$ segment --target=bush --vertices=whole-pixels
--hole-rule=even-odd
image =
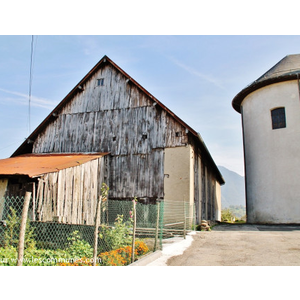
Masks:
[[[74,231],[68,238],[69,243],[69,247],[65,250],[72,258],[91,257],[93,256],[93,249],[89,243],[82,239],[81,238],[78,231]]]
[[[16,266],[18,254],[16,248],[11,246],[8,246],[4,248],[0,248],[0,266]]]
[[[15,247],[17,247],[19,242],[20,226],[21,222],[21,218],[17,216],[16,210],[11,207],[10,208],[11,213],[8,217],[6,223],[6,229],[4,235],[4,246],[6,247],[10,246]],[[30,222],[26,221],[24,244],[25,248],[33,249],[35,247],[34,232],[34,228],[30,228]]]
[[[95,265],[102,266],[124,266],[131,263],[132,246],[126,246],[118,249],[113,250],[102,253],[98,255],[98,260],[99,262]],[[66,262],[58,263],[59,266],[92,266],[92,260],[86,257],[84,257],[72,262]],[[149,250],[147,246],[144,242],[140,241],[135,241],[135,255],[137,258],[141,256],[146,254]]]
[[[145,255],[148,251],[149,253],[149,249],[148,247],[144,242],[140,241],[136,241],[135,244],[135,255],[140,256]]]
[[[23,266],[52,266],[59,265],[62,263],[68,264],[77,260],[80,260],[88,261],[87,257],[93,257],[93,250],[89,243],[84,240],[80,238],[78,231],[74,231],[68,238],[69,242],[69,246],[65,250],[59,249],[55,250],[43,249],[38,249],[34,247],[28,247],[24,252]],[[4,248],[0,248],[0,266],[15,266],[17,263],[17,259],[18,255],[17,251],[17,247],[8,245]],[[78,261],[77,261],[75,265],[80,265]],[[90,264],[81,264],[84,265],[92,265]],[[10,238],[13,235],[9,235]]]
[[[66,251],[59,249],[55,250],[43,249],[33,249],[25,251],[24,255],[23,266],[55,266],[59,263],[57,262],[63,262],[68,261],[73,258]]]
[[[223,209],[221,212],[221,221],[224,222],[229,221],[231,222],[234,218],[234,216],[231,210],[229,209]]]
[[[101,244],[102,244],[106,245],[99,250],[101,251],[108,251],[120,248],[131,244],[132,242],[132,226],[131,222],[127,221],[128,222],[123,222],[123,215],[117,215],[117,217],[114,224],[114,227],[110,227],[103,225],[100,228],[100,232],[99,236],[101,240]]]

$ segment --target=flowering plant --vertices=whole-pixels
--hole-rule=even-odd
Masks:
[[[132,247],[130,246],[126,246],[118,249],[107,252],[102,253],[98,256],[101,260],[101,265],[106,266],[122,266],[127,265],[131,263],[131,257]],[[143,255],[150,251],[149,250],[147,246],[144,242],[140,241],[136,241],[135,244],[135,256],[138,257]]]

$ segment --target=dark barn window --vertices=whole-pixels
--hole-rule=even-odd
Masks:
[[[97,85],[99,86],[103,86],[104,84],[104,78],[99,78],[101,79],[97,79]]]
[[[272,123],[272,129],[286,128],[286,122],[285,109],[283,106],[282,108],[278,108],[274,109],[271,111]]]

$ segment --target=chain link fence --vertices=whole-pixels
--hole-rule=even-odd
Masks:
[[[143,204],[136,201],[125,201],[109,200],[100,202],[98,214],[95,210],[94,225],[78,224],[71,224],[65,223],[58,219],[46,222],[38,221],[35,211],[34,202],[30,199],[27,215],[27,221],[24,230],[24,255],[21,259],[21,265],[63,266],[94,265],[127,265],[148,252],[155,251],[162,248],[162,240],[180,235],[185,236],[186,232],[194,228],[194,207],[182,201],[159,201],[155,204]],[[20,233],[22,214],[24,206],[24,198],[14,197],[0,198],[0,265],[18,265],[20,259],[18,255],[20,251]],[[96,219],[98,226],[97,230]]]
[[[164,200],[164,209],[163,230],[166,236],[171,237],[175,235],[181,235],[185,236],[188,231],[195,230],[195,222],[196,218],[195,211],[195,205],[189,203],[185,201]]]
[[[93,265],[93,259],[96,259],[96,265],[126,265],[148,252],[162,248],[163,203],[151,204],[143,204],[135,201],[123,201],[109,200],[100,202],[98,218],[98,229],[95,235],[96,225],[74,224],[69,224],[56,220],[44,222],[40,221],[32,221],[39,219],[33,215],[34,210],[32,198],[29,203],[24,239],[24,256],[22,260],[22,265]],[[0,199],[0,265],[17,265],[21,222],[24,203],[24,198],[14,197]],[[96,210],[94,219],[96,222]],[[94,248],[97,252],[95,257]]]

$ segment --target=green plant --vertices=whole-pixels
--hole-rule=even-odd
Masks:
[[[11,213],[8,217],[6,223],[6,229],[4,235],[4,246],[6,247],[10,246],[15,247],[17,247],[19,242],[20,226],[21,222],[21,218],[17,216],[16,210],[11,207],[10,208]],[[32,228],[31,229],[29,220],[28,219],[26,223],[24,244],[26,249],[32,249],[35,247],[34,232],[34,228]]]
[[[131,221],[123,222],[123,215],[117,215],[114,225],[115,226],[110,228],[110,227],[103,225],[101,227],[99,236],[101,240],[102,238],[102,245],[104,242],[105,246],[104,249],[100,249],[103,251],[104,250],[108,251],[123,247],[131,244],[132,240],[132,235],[131,237],[132,232],[131,226],[132,228]]]
[[[88,257],[92,257],[93,255],[93,249],[90,244],[81,238],[79,232],[77,231],[73,231],[75,232],[71,233],[70,237],[68,237],[69,245],[66,251],[72,258]]]
[[[226,222],[227,221],[232,222],[233,218],[234,220],[234,215],[231,210],[227,208],[228,209],[223,209],[221,212],[221,220],[222,222]]]
[[[4,248],[0,248],[0,266],[16,266],[17,258],[18,255],[17,252],[16,248],[11,246],[7,246]]]
[[[86,257],[91,258],[93,254],[93,250],[89,243],[82,239],[81,238],[78,231],[75,231],[68,237],[69,245],[65,250],[59,249],[55,250],[43,249],[37,249],[32,238],[31,230],[28,229],[28,233],[27,240],[30,246],[25,249],[23,261],[23,266],[53,266],[64,263],[69,264],[80,258]],[[6,236],[6,242],[12,244],[7,244],[4,248],[0,248],[0,266],[15,266],[17,263],[17,255],[18,257],[17,249],[18,235],[16,235],[16,228],[18,228],[18,219],[14,212],[7,223],[9,227]]]
[[[135,252],[137,256],[142,256],[149,252],[149,249],[147,245],[142,241],[136,241],[135,244]]]
[[[241,224],[247,223],[243,220],[241,220],[237,219],[236,221],[235,219],[235,223],[243,223]]]
[[[31,249],[26,251],[25,250],[23,264],[25,266],[54,266],[58,264],[59,262],[63,262],[71,260],[72,258],[69,253],[64,250],[59,249],[55,250],[43,249]]]
[[[127,265],[131,263],[132,247],[130,246],[125,246],[108,252],[104,252],[98,255],[98,256],[101,260],[100,266],[123,266]],[[135,257],[139,257],[149,252],[149,250],[147,246],[144,242],[140,241],[136,241],[135,244]]]

